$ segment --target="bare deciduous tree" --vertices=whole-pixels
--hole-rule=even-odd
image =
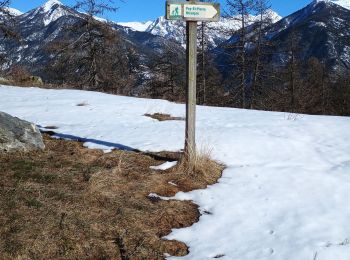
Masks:
[[[97,20],[95,16],[100,16],[107,12],[112,12],[118,10],[112,5],[114,1],[94,0],[78,0],[74,7],[82,13],[79,20],[65,29],[66,33],[65,39],[55,43],[50,47],[57,58],[53,66],[54,72],[60,72],[61,83],[72,85],[78,84],[81,88],[92,90],[98,90],[121,94],[129,94],[131,86],[135,81],[129,66],[130,58],[127,54],[132,53],[132,50],[121,43],[120,35],[108,22]]]
[[[172,46],[165,45],[162,53],[153,57],[148,64],[150,71],[151,76],[148,80],[147,85],[142,94],[153,98],[164,98],[173,101],[184,101],[185,97],[185,75],[183,55],[176,50],[173,49]]]
[[[258,18],[258,21],[255,22],[254,29],[255,39],[253,39],[254,43],[254,48],[252,60],[252,72],[251,85],[250,87],[251,91],[250,104],[250,108],[253,109],[257,107],[256,102],[258,98],[259,99],[257,91],[262,92],[264,78],[266,78],[266,60],[264,59],[266,56],[265,50],[269,43],[265,38],[263,34],[263,29],[272,23],[271,15],[269,14],[270,4],[268,0],[255,0],[254,5],[254,12]]]
[[[226,0],[227,9],[226,16],[232,19],[236,20],[240,22],[240,29],[238,33],[239,38],[235,41],[233,40],[225,47],[234,50],[234,55],[232,61],[232,66],[235,73],[232,78],[233,82],[238,82],[238,85],[231,87],[231,92],[238,88],[238,93],[240,97],[240,104],[242,108],[246,108],[247,92],[247,85],[248,63],[248,55],[246,50],[247,44],[247,39],[248,33],[247,28],[250,23],[250,16],[253,6],[253,0]],[[234,98],[238,95],[237,94],[233,94]]]

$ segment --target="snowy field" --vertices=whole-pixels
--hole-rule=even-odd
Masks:
[[[350,260],[350,118],[340,117],[312,116],[289,116],[283,113],[262,112],[225,108],[198,107],[198,144],[213,147],[213,157],[228,166],[218,184],[211,186],[204,190],[176,194],[177,199],[191,200],[200,205],[201,209],[212,213],[203,215],[198,223],[188,228],[175,230],[166,238],[184,241],[190,248],[190,254],[183,259],[200,260],[210,259],[255,260],[263,259],[280,260]],[[19,88],[0,86],[0,110],[33,122],[41,126],[56,126],[59,136],[69,138],[85,138],[87,147],[109,149],[116,147],[127,149],[132,148],[151,151],[172,150],[179,150],[183,147],[184,137],[184,121],[168,121],[162,122],[143,116],[146,113],[168,113],[174,116],[184,116],[184,105],[175,104],[165,101],[121,97],[98,93],[69,90],[46,90],[34,88]]]

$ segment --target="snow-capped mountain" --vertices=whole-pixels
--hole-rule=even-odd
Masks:
[[[161,16],[152,22],[148,21],[143,23],[138,22],[122,23],[117,24],[131,28],[132,30],[153,33],[151,34],[161,36],[168,39],[177,41],[179,43],[184,46],[186,42],[185,29],[185,23],[181,21],[170,21]],[[206,33],[208,42],[211,47],[214,47],[226,40],[236,31],[240,29],[241,25],[237,19],[233,17],[229,19],[227,18],[221,18],[219,22],[211,23],[207,23]],[[280,20],[282,17],[272,10],[269,10],[265,15],[271,17],[271,22],[274,23]],[[260,17],[251,15],[248,18],[250,25],[257,21]]]
[[[50,0],[47,2],[42,6],[41,6],[39,10],[46,14],[45,15],[43,19],[43,21],[45,25],[49,25],[50,23],[55,21],[61,17],[67,15],[72,12],[66,8],[64,6],[60,1],[56,0]]]
[[[343,8],[345,4],[350,2],[345,0],[337,1],[325,1],[315,0],[307,6],[299,11],[286,17],[270,27],[266,34],[270,38],[275,42],[275,46],[279,46],[276,51],[284,46],[286,47],[293,37],[293,34],[297,36],[301,59],[307,61],[310,57],[315,57],[322,61],[331,68],[336,69],[346,68],[350,70],[350,9]],[[275,59],[285,59],[279,55],[275,54]]]
[[[304,8],[282,19],[279,15],[271,10],[269,14],[275,23],[265,29],[265,37],[273,42],[274,49],[268,51],[272,53],[270,59],[278,65],[286,61],[282,53],[286,50],[293,34],[298,35],[298,44],[301,58],[306,61],[311,57],[316,57],[332,68],[336,66],[350,69],[350,10],[342,8],[348,6],[350,0],[329,1],[325,0],[315,0]],[[31,73],[41,76],[48,80],[44,70],[52,57],[47,51],[47,45],[63,36],[62,28],[79,21],[85,14],[79,12],[66,6],[57,0],[50,0],[41,6],[22,14],[18,12],[14,19],[18,26],[17,30],[21,37],[21,41],[6,39],[0,42],[0,54],[7,54],[8,62],[4,64],[4,68],[9,68],[14,65],[21,65],[27,67]],[[115,23],[111,25],[119,31],[124,44],[139,57],[142,66],[155,56],[161,54],[167,47],[183,55],[184,49],[180,47],[185,44],[185,24],[181,22],[171,22],[161,17],[152,22],[138,23]],[[222,19],[217,23],[209,23],[207,33],[210,43],[215,46],[228,39],[241,27],[234,19]],[[225,58],[221,57],[219,52],[218,57],[221,67],[225,67]],[[255,22],[257,17],[251,16],[251,23]],[[216,48],[214,53],[218,53]]]
[[[157,36],[163,37],[169,40],[174,40],[184,47],[186,42],[185,31],[185,23],[180,21],[167,21],[164,17],[160,17],[153,21],[141,22],[125,22],[115,23],[123,27],[129,28],[136,32],[147,32]],[[35,9],[24,14],[27,20],[32,20],[31,18],[41,17],[36,22],[42,23],[47,26],[61,17],[70,15],[74,16],[85,15],[64,5],[58,0],[49,0],[38,8]],[[233,32],[239,29],[241,25],[235,18],[230,19],[222,18],[218,23],[209,23],[206,31],[208,43],[212,47],[216,47],[216,46],[229,38]],[[282,18],[273,10],[269,10],[266,15],[271,17],[272,22],[276,22]],[[14,16],[23,15],[20,11],[11,8]],[[250,23],[257,21],[258,17],[253,16],[249,16]],[[107,20],[96,17],[97,21],[98,20],[103,22]],[[126,30],[125,31],[130,32],[130,30]]]
[[[4,69],[9,69],[13,66],[17,65],[26,67],[33,75],[41,76],[46,81],[50,80],[45,69],[50,62],[54,58],[48,50],[48,46],[54,41],[62,39],[65,35],[63,28],[65,28],[80,21],[86,15],[62,4],[59,0],[48,0],[45,4],[23,14],[10,18],[6,16],[0,16],[3,19],[14,19],[16,26],[16,31],[19,35],[21,40],[19,41],[9,38],[2,39],[0,42],[0,54],[7,56],[7,61],[2,65]],[[183,53],[184,51],[181,46],[162,37],[153,35],[147,32],[140,32],[129,30],[117,24],[112,24],[113,28],[119,31],[123,48],[139,59],[139,65],[146,69],[145,65],[151,58],[161,54],[165,46],[171,46],[171,48],[179,53]],[[77,35],[73,35],[70,37],[77,37]]]
[[[350,10],[343,8],[343,4],[350,2],[342,0],[342,5],[336,4],[335,1],[321,0],[314,0],[309,5],[264,29],[265,40],[269,42],[264,53],[270,53],[267,58],[269,66],[280,67],[288,63],[290,56],[291,43],[297,47],[295,51],[298,58],[305,65],[310,58],[316,58],[326,66],[327,70],[341,72],[350,69]],[[234,68],[230,68],[224,64],[229,64],[229,58],[235,50],[224,48],[217,48],[214,53],[218,53],[217,60],[224,73],[231,73]],[[222,45],[231,43],[233,39],[238,39],[239,35],[233,35],[231,39]]]
[[[79,16],[79,13],[72,9],[62,4],[60,1],[56,0],[49,0],[41,6],[26,13],[21,16],[22,20],[24,20],[28,22],[40,24],[46,26],[56,21],[61,18],[61,17],[70,15],[75,16]]]

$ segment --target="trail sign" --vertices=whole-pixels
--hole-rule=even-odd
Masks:
[[[195,1],[185,2],[170,2],[172,1],[166,3],[166,18],[169,20],[173,20],[196,21],[218,21],[220,16],[220,4],[216,3],[194,2]]]
[[[196,1],[187,0],[187,2],[178,2],[172,1],[166,2],[166,19],[171,20],[182,20],[186,21],[186,34],[187,40],[186,47],[187,51],[186,74],[187,79],[186,100],[186,121],[185,144],[185,159],[191,168],[196,157],[195,131],[196,111],[196,93],[197,71],[197,21],[208,22],[219,21],[220,13],[220,5],[216,3],[194,2]]]
[[[183,9],[181,4],[170,4],[169,7],[169,15],[171,19],[175,20],[182,19],[183,15]]]

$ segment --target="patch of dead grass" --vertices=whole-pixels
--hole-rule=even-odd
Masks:
[[[153,119],[155,119],[159,121],[171,121],[175,120],[179,121],[183,121],[186,119],[182,117],[174,117],[169,114],[157,113],[153,113],[155,114],[146,114],[143,116],[149,117]]]
[[[182,256],[188,253],[187,246],[183,242],[162,240],[162,237],[170,233],[172,228],[180,228],[190,226],[199,220],[198,206],[188,201],[176,201],[150,200],[148,194],[155,193],[164,196],[173,196],[178,192],[202,188],[214,183],[221,175],[222,167],[209,161],[209,158],[198,159],[194,172],[189,172],[183,163],[169,170],[156,173],[148,167],[162,163],[168,159],[179,159],[179,154],[166,152],[157,154],[117,151],[105,155],[102,151],[83,148],[82,143],[52,139],[45,135],[46,151],[41,151],[0,155],[0,259],[164,259],[164,253],[177,256]],[[213,171],[207,169],[214,166]],[[176,183],[177,187],[168,183]]]

